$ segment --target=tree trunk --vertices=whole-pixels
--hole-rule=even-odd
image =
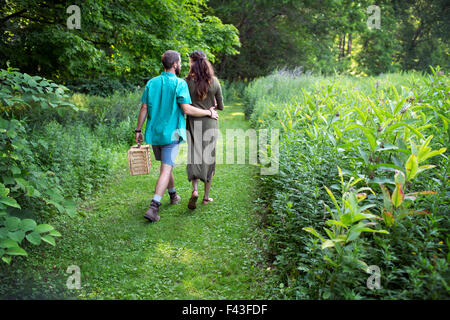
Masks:
[[[342,40],[341,50],[340,54],[340,58],[343,58],[345,55],[345,35],[344,33]]]
[[[352,35],[353,34],[349,33],[348,38],[348,44],[347,51],[347,55],[351,55],[352,45]]]

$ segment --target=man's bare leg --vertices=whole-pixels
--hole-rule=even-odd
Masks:
[[[161,166],[160,171],[160,175],[157,182],[155,189],[155,195],[159,195],[162,199],[164,193],[168,187],[173,188],[174,186],[174,181],[173,172],[172,174],[173,167],[167,164],[162,163]],[[173,186],[168,186],[171,184]]]

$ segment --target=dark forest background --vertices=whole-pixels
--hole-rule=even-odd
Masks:
[[[297,67],[323,74],[345,73],[374,75],[402,70],[429,71],[429,65],[439,65],[446,70],[449,65],[449,2],[444,0],[425,1],[381,0],[377,1],[325,0],[262,0],[244,1],[232,0],[188,1],[184,0],[82,1],[59,1],[1,0],[0,5],[0,67],[5,69],[9,65],[29,74],[38,74],[65,84],[81,85],[95,81],[116,81],[118,85],[140,84],[161,71],[160,55],[167,49],[174,49],[182,53],[186,67],[188,54],[195,49],[204,50],[215,65],[220,78],[230,80],[250,80],[281,68],[293,69]],[[81,29],[68,29],[66,22],[70,14],[65,11],[69,5],[78,5],[81,10]],[[380,7],[380,29],[369,29],[366,23],[375,12],[367,10],[372,4]]]

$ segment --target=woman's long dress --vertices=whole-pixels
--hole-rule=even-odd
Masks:
[[[209,117],[195,117],[187,116],[186,124],[188,148],[188,153],[187,176],[189,181],[199,179],[205,183],[210,181],[215,171],[216,155],[216,148],[218,133],[218,121]],[[196,85],[194,80],[190,79],[186,80],[188,85],[193,106],[197,108],[208,110],[217,103],[217,109],[222,110],[224,107],[221,87],[218,79],[214,77],[211,82],[207,96],[204,100],[199,100],[196,93]]]

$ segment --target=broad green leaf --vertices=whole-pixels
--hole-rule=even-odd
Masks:
[[[4,239],[0,240],[0,248],[8,248],[17,247],[18,245],[18,243],[10,239]]]
[[[39,233],[37,232],[32,232],[26,236],[26,239],[31,243],[35,245],[40,245],[41,241],[41,237]]]
[[[15,217],[7,217],[5,221],[5,227],[10,231],[15,231],[20,227],[20,223],[21,221],[19,218]]]
[[[55,246],[56,245],[55,240],[52,236],[48,235],[41,237],[42,240],[52,245],[53,246]]]
[[[343,222],[335,220],[328,220],[327,219],[326,224],[330,226],[333,225],[335,225],[343,227],[346,229],[348,229],[348,228]]]
[[[331,239],[335,238],[334,234],[333,233],[330,229],[323,227],[325,228],[323,228],[329,238]]]
[[[362,148],[358,147],[359,155],[360,153],[361,157],[364,161],[364,162],[366,165],[369,164],[369,158],[367,154]]]
[[[43,233],[48,232],[54,230],[54,227],[50,225],[46,224],[42,224],[38,225],[35,229],[35,231],[39,233]]]
[[[411,181],[416,176],[418,169],[418,164],[416,156],[413,154],[411,154],[407,161],[405,166],[406,168],[406,176],[408,181]]]
[[[447,149],[445,148],[441,148],[441,149],[421,154],[419,154],[419,158],[418,162],[422,162],[430,158],[441,154],[445,152],[446,152]]]
[[[340,216],[341,213],[340,208],[336,200],[336,199],[330,189],[329,190],[327,186],[324,186],[324,187],[326,190],[328,194],[332,200]]]
[[[324,239],[315,229],[308,227],[304,227],[303,230],[312,234],[317,237],[322,241],[324,241]]]
[[[399,166],[392,164],[387,163],[383,163],[381,164],[376,164],[375,167],[381,169],[379,170],[392,171],[398,170],[401,171],[404,169]]]
[[[417,174],[415,175],[417,175],[424,171],[435,168],[437,166],[433,165],[422,165],[424,166],[420,166],[417,171]]]
[[[3,256],[2,259],[5,263],[10,264],[10,263],[12,259],[12,257],[10,256]]]
[[[55,230],[53,230],[49,232],[49,235],[56,237],[58,237],[62,236],[61,233]]]
[[[405,183],[405,176],[403,172],[401,171],[396,171],[394,178],[396,184],[404,185]]]
[[[31,219],[25,219],[21,221],[20,228],[21,229],[26,232],[35,230],[35,229],[37,225],[35,221]]]
[[[13,166],[11,167],[10,168],[11,172],[15,175],[19,175],[21,172],[20,168],[16,167],[18,166]]]
[[[348,226],[350,226],[352,223],[352,215],[349,211],[348,213],[342,215],[340,219],[342,223]]]
[[[378,206],[375,204],[369,204],[362,206],[360,209],[361,213],[362,212],[369,209],[370,208]],[[375,217],[371,217],[369,218],[368,216],[368,219],[371,219]],[[367,215],[366,213],[365,215]]]
[[[0,196],[1,198],[6,197],[7,197],[7,194],[8,196],[10,190],[8,188],[7,189],[3,183],[0,183]]]
[[[390,227],[394,224],[395,220],[395,219],[392,213],[388,211],[383,211],[383,213],[382,215],[385,222],[388,227]]]
[[[360,188],[355,192],[360,193],[362,191],[369,191],[374,195],[376,195],[374,191],[369,187],[364,187]]]
[[[17,255],[26,256],[28,255],[25,250],[19,247],[10,247],[12,248],[8,248],[8,251],[7,249],[6,254],[11,255]]]
[[[433,137],[434,136],[430,135],[419,148],[417,156],[418,163],[423,162],[422,157],[428,153],[431,149],[428,145]]]
[[[376,217],[375,215],[369,214],[358,213],[352,216],[352,224],[364,219],[375,219]]]
[[[356,229],[357,228],[353,229],[354,228],[350,229],[347,239],[347,242],[353,241],[357,239],[359,236],[361,232],[361,231],[356,230]]]
[[[402,187],[403,186],[397,183],[396,182],[396,187],[392,195],[392,202],[397,209],[403,202],[404,196],[404,195]]]
[[[327,248],[334,247],[335,245],[336,244],[332,241],[330,240],[327,240],[323,241],[321,248],[323,250]]]
[[[17,241],[15,242],[20,243],[25,237],[25,232],[21,230],[17,231],[8,233],[8,237],[14,241]]]
[[[363,180],[362,178],[358,178],[350,184],[350,188],[351,187],[355,185],[359,182]]]
[[[7,205],[11,207],[14,207],[19,209],[21,208],[20,206],[14,198],[8,197],[0,197],[0,202]]]
[[[376,139],[374,135],[371,132],[367,131],[363,131],[364,134],[367,138],[370,145],[372,152],[377,146]]]
[[[369,228],[359,228],[358,230],[362,232],[380,233],[385,234],[389,234],[389,232],[385,230],[377,230]]]

